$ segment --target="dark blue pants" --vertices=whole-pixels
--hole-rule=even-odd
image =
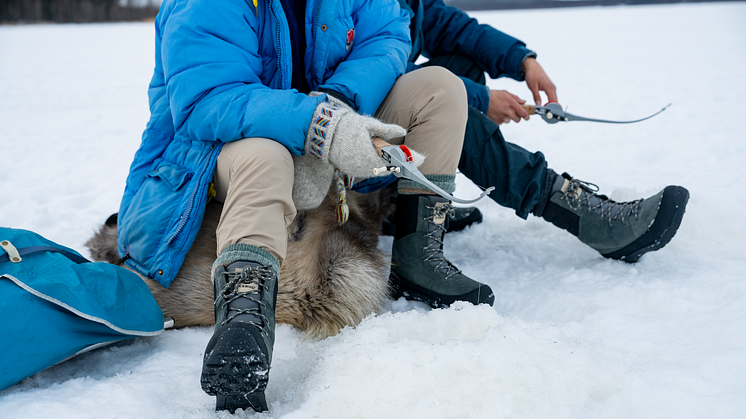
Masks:
[[[505,141],[498,125],[476,108],[469,107],[468,118],[462,152],[458,168],[463,174],[477,185],[484,187],[495,186],[495,190],[488,196],[500,205],[514,209],[517,215],[525,219],[529,213],[542,199],[542,191],[546,182],[547,166],[544,156],[541,152],[532,153],[517,145]],[[448,69],[458,76],[469,78],[480,84],[486,84],[485,73],[472,59],[463,56],[451,55],[431,58],[424,66],[438,65]]]

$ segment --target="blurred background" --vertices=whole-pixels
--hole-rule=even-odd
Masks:
[[[0,0],[0,23],[37,23],[42,22],[65,23],[77,23],[149,20],[155,17],[162,0]],[[445,0],[446,4],[465,10],[494,10],[548,8],[583,6],[600,6],[627,4],[691,3],[713,1],[711,0],[555,0]]]
[[[132,21],[155,18],[162,0],[0,0],[0,23],[37,23],[41,22],[64,23],[82,23],[120,21]]]

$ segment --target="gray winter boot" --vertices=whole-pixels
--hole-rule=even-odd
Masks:
[[[486,303],[492,305],[494,301],[494,295],[490,287],[473,280],[466,276],[443,256],[443,237],[446,230],[447,214],[453,210],[449,200],[435,195],[399,195],[397,199],[396,220],[396,229],[392,253],[392,265],[390,279],[393,298],[403,297],[424,302],[435,308],[446,307],[456,301],[467,301],[473,304]]]
[[[689,196],[688,190],[680,186],[669,186],[659,193],[648,198],[629,202],[616,202],[603,195],[596,194],[598,187],[593,184],[574,179],[566,173],[561,176],[550,170],[548,179],[551,186],[544,209],[538,209],[535,214],[578,237],[581,241],[599,252],[605,257],[634,263],[645,253],[659,249],[666,245],[675,234],[681,222]]]
[[[257,262],[247,261],[236,261],[226,266],[222,264],[216,264],[213,275],[215,302],[215,333],[209,342],[205,351],[201,381],[202,388],[207,394],[217,396],[216,410],[228,410],[233,414],[237,408],[250,408],[258,412],[269,410],[264,393],[268,382],[275,332],[275,310],[277,294],[277,274],[274,268]]]

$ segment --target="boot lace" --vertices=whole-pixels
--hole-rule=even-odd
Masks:
[[[445,258],[443,252],[443,240],[446,229],[446,221],[439,224],[435,223],[435,217],[446,217],[453,216],[455,211],[451,203],[446,203],[445,205],[439,206],[425,206],[429,211],[429,215],[425,219],[437,228],[423,235],[429,239],[428,244],[422,249],[426,252],[425,262],[430,262],[434,267],[434,271],[440,270],[444,272],[446,280],[453,276],[461,273],[461,271]]]
[[[268,291],[266,284],[267,281],[272,279],[274,275],[274,271],[269,267],[265,266],[259,266],[255,267],[247,266],[238,272],[222,272],[226,277],[226,284],[221,290],[220,295],[225,301],[228,311],[228,315],[225,321],[220,325],[225,325],[237,316],[243,314],[250,314],[256,316],[261,319],[261,323],[253,320],[240,320],[246,323],[252,324],[263,330],[263,324],[268,323],[268,319],[263,315],[260,309],[262,305],[261,298],[264,292]],[[240,298],[244,298],[252,301],[257,304],[249,308],[240,308],[230,307],[231,303]],[[240,285],[247,285],[247,291],[240,291]],[[251,284],[257,284],[253,288]]]
[[[597,194],[599,187],[592,183],[583,181],[576,179],[570,179],[568,187],[563,196],[567,201],[569,206],[575,210],[578,210],[584,207],[599,214],[603,218],[607,219],[610,226],[614,221],[618,220],[623,224],[630,218],[637,218],[639,214],[642,199],[626,202],[617,202],[608,198],[607,196]]]

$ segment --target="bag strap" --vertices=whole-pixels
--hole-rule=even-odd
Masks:
[[[33,253],[45,251],[57,252],[65,256],[77,264],[87,263],[91,262],[89,260],[79,255],[64,249],[54,247],[50,246],[32,246],[28,247],[17,249],[18,254],[22,256]],[[0,263],[9,261],[10,259],[9,254],[0,255]]]

